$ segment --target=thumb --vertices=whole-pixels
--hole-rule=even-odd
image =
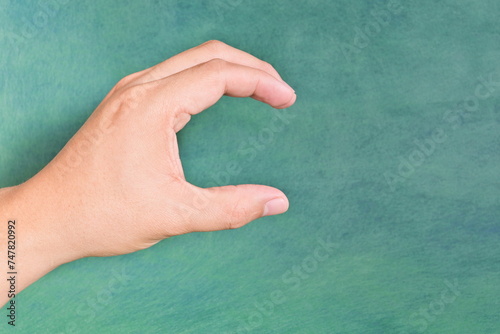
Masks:
[[[280,214],[287,211],[289,204],[288,200],[284,193],[277,189],[272,187],[261,185],[253,185],[247,184],[234,186],[234,185],[202,189],[198,187],[197,199],[193,199],[195,212],[191,220],[191,229],[194,231],[211,231],[238,228],[254,220],[264,216]]]

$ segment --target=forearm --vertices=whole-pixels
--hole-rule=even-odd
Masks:
[[[72,259],[69,254],[65,254],[64,243],[60,234],[51,230],[51,220],[57,218],[52,205],[47,204],[47,197],[37,193],[36,189],[33,189],[33,183],[14,187],[0,189],[0,305],[3,305],[16,294],[58,266]]]

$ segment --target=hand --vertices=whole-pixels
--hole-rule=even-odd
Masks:
[[[285,195],[277,189],[261,185],[225,186],[205,189],[194,186],[185,180],[178,150],[176,135],[194,115],[213,105],[224,95],[239,97],[251,97],[277,108],[287,108],[295,102],[296,96],[272,66],[244,52],[217,41],[210,41],[173,57],[153,67],[125,77],[109,93],[88,120],[50,164],[26,183],[0,192],[6,198],[2,213],[18,219],[18,236],[26,239],[22,245],[25,258],[19,260],[25,271],[34,271],[30,279],[23,283],[23,287],[60,264],[88,256],[108,256],[128,253],[146,248],[168,237],[195,231],[209,231],[237,228],[265,215],[280,214],[288,209],[288,201]]]

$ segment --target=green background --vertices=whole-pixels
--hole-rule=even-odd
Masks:
[[[121,257],[85,259],[62,266],[19,294],[17,332],[29,333],[500,333],[500,166],[500,74],[500,2],[493,0],[400,1],[402,8],[397,14],[388,12],[388,0],[248,1],[74,1],[62,0],[28,1],[0,0],[0,186],[14,185],[26,180],[46,165],[75,133],[114,84],[124,76],[153,65],[177,53],[211,39],[218,39],[270,62],[295,89],[299,99],[289,110],[289,123],[270,137],[266,127],[277,111],[250,99],[223,98],[218,104],[194,118],[179,134],[181,156],[188,181],[205,188],[217,184],[216,177],[236,158],[242,171],[223,181],[228,184],[255,183],[277,186],[289,196],[291,207],[285,215],[263,218],[239,230],[193,234],[171,238],[143,251]],[[259,149],[254,160],[237,155],[239,145],[250,145],[256,139]],[[319,239],[335,243],[336,247],[317,261]],[[0,332],[8,331],[3,309]],[[480,83],[485,80],[493,81],[488,90]],[[120,275],[124,282],[110,289]],[[428,154],[417,152],[424,142]]]

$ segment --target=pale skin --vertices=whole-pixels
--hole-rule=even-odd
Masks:
[[[2,230],[0,234],[0,253],[4,258],[0,259],[0,306],[9,300],[6,274],[7,222],[15,219],[17,244],[16,253],[17,293],[60,265],[86,257],[120,255],[147,248],[168,237],[198,231],[212,231],[237,228],[263,216],[279,214],[287,211],[289,203],[286,196],[278,189],[262,185],[234,185],[211,188],[200,188],[191,184],[185,179],[179,155],[176,135],[194,115],[214,104],[224,95],[239,97],[250,97],[280,109],[290,107],[297,99],[294,90],[284,82],[271,65],[247,53],[217,41],[210,41],[175,56],[153,67],[125,77],[113,88],[82,127],[55,158],[35,176],[21,185],[0,189],[0,215]]]

